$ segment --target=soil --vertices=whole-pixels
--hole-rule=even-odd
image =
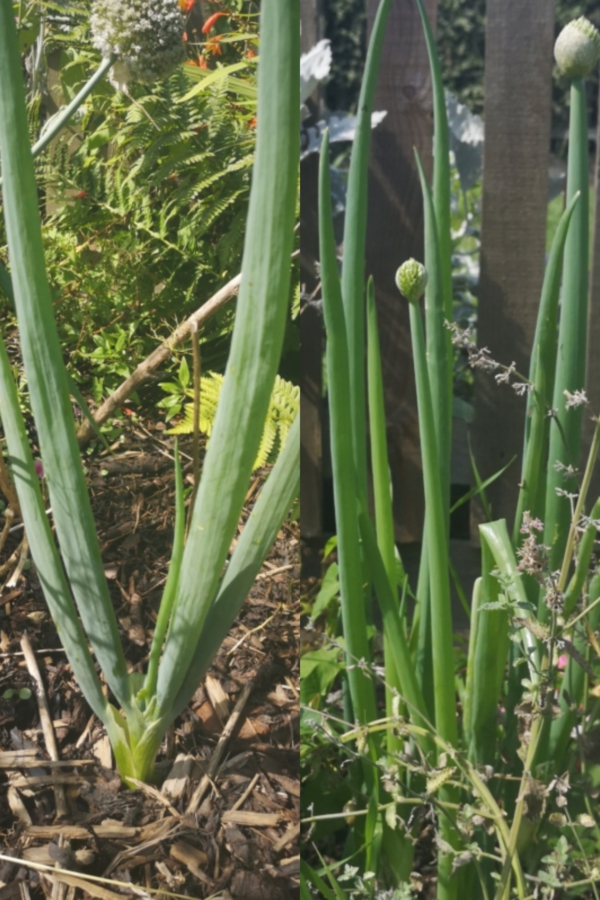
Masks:
[[[133,791],[122,785],[101,723],[93,716],[72,675],[31,564],[27,564],[14,587],[5,584],[0,595],[0,854],[0,900],[19,897],[77,900],[84,897],[105,898],[172,896],[285,900],[299,895],[299,789],[298,721],[299,715],[299,549],[297,524],[285,525],[235,624],[186,712],[173,724],[157,760],[157,783]],[[111,456],[89,458],[88,478],[105,567],[126,656],[135,670],[144,668],[170,556],[174,506],[171,441],[159,424],[136,422]],[[58,761],[51,761],[42,729],[36,688],[23,655],[22,638],[27,634],[41,672],[58,750]],[[245,518],[259,490],[265,473],[255,473],[247,498]],[[17,550],[23,531],[14,531],[2,552],[3,563]],[[239,719],[230,737],[224,728],[240,701]],[[210,760],[220,739],[221,763],[211,769]],[[190,473],[190,447],[184,444],[182,450]],[[15,569],[14,559],[3,580]]]

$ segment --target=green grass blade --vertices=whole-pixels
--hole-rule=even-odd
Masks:
[[[470,434],[468,437],[470,461],[474,479],[475,478],[476,492],[479,497],[487,520],[491,522],[492,516],[492,510],[485,489],[487,482],[482,480],[471,445]],[[515,460],[513,459],[506,465],[509,465]]]
[[[338,540],[338,558],[342,620],[348,671],[347,675],[355,718],[362,723],[375,719],[375,697],[372,683],[356,662],[361,659],[370,660],[366,631],[366,622],[358,523],[357,479],[352,447],[352,427],[351,412],[353,400],[350,387],[349,360],[345,320],[337,262],[332,220],[329,169],[329,142],[327,131],[322,141],[319,180],[319,223],[321,270],[324,317],[327,339],[327,368],[330,414],[331,451],[334,480],[334,499]]]
[[[347,900],[346,894],[342,889],[334,875],[331,867],[327,865],[325,860],[316,846],[315,847],[316,853],[318,855],[324,871],[334,891],[336,900]]]
[[[32,154],[23,151],[29,144],[25,99],[12,4],[7,0],[0,0],[0,154],[2,161],[4,210],[12,277],[24,363],[59,544],[67,573],[86,632],[110,686],[123,707],[129,706],[131,690],[115,617],[108,590],[75,434],[68,387],[45,267]]]
[[[261,5],[261,42],[269,51],[260,55],[257,142],[242,267],[243,276],[238,299],[230,354],[213,430],[195,503],[183,557],[177,597],[159,671],[157,690],[160,713],[168,712],[191,663],[205,621],[213,601],[232,538],[235,533],[261,437],[282,348],[288,305],[299,158],[299,0],[266,0]]]
[[[558,568],[562,559],[570,523],[570,506],[568,498],[556,496],[556,487],[577,493],[576,480],[565,481],[561,473],[554,468],[556,462],[578,466],[581,441],[582,408],[566,410],[564,391],[572,392],[584,389],[587,336],[589,226],[589,188],[587,106],[584,80],[577,79],[572,82],[571,91],[568,170],[567,179],[567,200],[569,204],[577,193],[581,195],[572,216],[564,250],[563,280],[556,371],[552,406],[556,411],[558,423],[551,423],[544,522],[545,526],[544,543],[551,547],[550,564],[552,569]],[[547,616],[547,607],[540,601],[539,614],[543,621]]]
[[[307,878],[307,874],[305,874],[305,870],[302,869],[302,864],[301,862],[300,885],[300,900],[313,900],[311,892],[308,883]]]
[[[533,388],[528,398],[526,424],[526,436],[519,496],[513,532],[513,543],[515,547],[521,543],[520,530],[524,511],[529,511],[533,517],[543,517],[546,460],[548,449],[549,420],[547,413],[552,404],[558,339],[557,328],[559,291],[563,265],[563,254],[569,227],[575,206],[579,201],[579,192],[574,196],[562,215],[554,237],[544,277],[530,369],[530,378]]]
[[[367,219],[368,169],[371,136],[371,117],[386,24],[392,0],[381,0],[376,15],[369,44],[358,105],[356,132],[352,147],[347,190],[343,248],[342,290],[348,342],[350,380],[353,449],[360,494],[367,495],[366,424],[364,369],[365,347],[364,327],[365,257]]]
[[[283,447],[247,521],[226,569],[215,600],[208,615],[199,643],[184,682],[168,713],[167,722],[172,721],[187,705],[231,627],[256,578],[299,491],[300,467],[300,419],[297,415]]]
[[[479,479],[479,483],[464,494],[452,505],[450,512],[452,513],[471,499],[476,496],[482,496],[486,488],[493,483],[506,472],[515,460],[517,456],[513,456],[507,464],[483,481]]]
[[[449,560],[449,567],[451,579],[455,591],[458,596],[459,600],[468,619],[470,619],[471,613],[471,609],[468,602],[457,571],[450,557]]]
[[[312,900],[312,895],[307,886],[307,881],[316,889],[325,900],[339,900],[339,895],[335,893],[330,889],[322,878],[305,860],[301,859],[300,863],[301,869],[301,891],[303,884],[306,889],[305,894],[302,894],[302,900],[306,895],[307,900]],[[342,891],[342,900],[347,900]]]

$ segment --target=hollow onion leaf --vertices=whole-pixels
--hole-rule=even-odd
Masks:
[[[556,488],[562,488],[573,492],[577,492],[576,479],[565,481],[562,473],[554,467],[557,462],[578,467],[581,443],[582,409],[566,409],[565,391],[573,392],[584,389],[587,341],[589,226],[589,192],[587,106],[585,85],[582,79],[575,79],[571,85],[568,168],[567,175],[567,202],[570,203],[579,191],[580,197],[572,216],[565,244],[557,359],[552,406],[556,411],[556,422],[551,422],[544,519],[544,543],[550,547],[550,566],[557,569],[562,559],[570,523],[570,505],[567,497],[557,495]],[[544,621],[549,614],[541,596],[537,615]]]
[[[327,340],[327,368],[330,414],[330,433],[332,461],[334,476],[334,499],[338,540],[338,555],[341,607],[350,692],[354,715],[359,722],[365,723],[375,718],[376,705],[372,681],[356,663],[369,657],[366,629],[366,619],[362,583],[362,572],[358,523],[357,475],[353,456],[351,414],[353,400],[351,392],[349,358],[344,310],[337,266],[331,209],[329,169],[329,140],[327,130],[323,136],[319,175],[319,229],[323,306]]]
[[[367,489],[365,386],[364,381],[365,336],[364,331],[365,303],[365,254],[367,218],[368,168],[371,134],[371,118],[386,24],[392,0],[381,0],[377,10],[369,43],[358,105],[355,136],[352,147],[348,179],[343,247],[342,291],[347,334],[350,380],[352,437],[359,491],[366,495]]]
[[[282,347],[288,303],[299,156],[299,0],[265,0],[261,6],[261,42],[270,52],[262,54],[259,66],[257,142],[242,267],[242,278],[230,351],[223,387],[191,519],[181,567],[176,600],[160,666],[157,685],[158,715],[167,714],[181,686],[194,656],[202,629],[213,601],[229,547],[235,533],[261,437]]]
[[[132,691],[105,576],[74,429],[68,386],[45,267],[33,159],[23,148],[30,146],[20,59],[12,5],[8,0],[0,0],[0,155],[2,162],[4,212],[14,293],[23,357],[52,509],[62,557],[84,627],[109,684],[124,709],[132,709]]]
[[[293,503],[299,492],[300,418],[297,414],[283,447],[246,523],[229,562],[204,626],[191,666],[168,714],[167,721],[172,721],[186,706],[208,668],[215,654],[225,638],[251,587]]]

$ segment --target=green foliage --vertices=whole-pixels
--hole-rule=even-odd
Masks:
[[[283,446],[299,409],[299,388],[277,375],[272,393],[260,447],[253,468],[257,469],[274,460]],[[200,401],[200,431],[210,437],[224,380],[224,375],[212,372],[201,378]],[[158,404],[168,410],[167,420],[180,412],[184,396],[193,397],[193,388],[189,387],[191,374],[184,358],[180,364],[177,382],[162,383],[161,387],[169,396]],[[193,402],[183,406],[184,417],[182,421],[169,430],[173,434],[189,434],[193,432],[194,412]]]
[[[355,108],[359,95],[366,49],[366,5],[364,0],[326,0],[323,4],[323,13],[325,21],[325,37],[330,40],[333,60],[331,72],[325,91],[326,101],[329,108],[335,110],[351,110]]]
[[[53,197],[55,210],[46,225],[50,271],[59,302],[69,299],[69,329],[90,318],[90,300],[101,316],[120,314],[127,322],[142,309],[158,317],[189,313],[239,270],[255,135],[248,126],[250,109],[242,111],[218,82],[210,92],[182,103],[190,83],[181,70],[168,80],[144,92],[138,89],[134,105],[122,93],[96,99],[82,123],[86,133],[74,152],[66,138],[54,149],[49,160],[39,164],[40,173]]]
[[[484,33],[486,0],[441,0],[438,4],[437,29],[437,42],[445,87],[474,112],[481,114],[483,110],[483,84],[485,37]]]
[[[167,79],[149,86],[130,85],[130,97],[102,82],[85,102],[78,117],[37,160],[37,175],[45,196],[44,236],[48,268],[60,335],[75,379],[99,401],[110,392],[156,347],[158,327],[165,337],[179,320],[196,309],[240,269],[255,139],[256,88],[255,15],[248,15],[248,2],[239,0],[231,17],[221,17],[217,23],[223,46],[222,55],[208,55],[206,65],[237,64],[235,76],[213,79],[210,88],[184,100],[192,87],[216,71],[198,68],[204,51],[190,43],[191,61]],[[53,96],[71,100],[98,62],[89,36],[89,0],[75,7],[64,7],[59,14],[52,3],[47,3],[46,52],[57,66],[60,83]],[[224,308],[207,323],[202,336],[204,363],[217,370],[224,366],[233,319],[232,309]],[[38,87],[29,80],[31,141],[35,142],[45,122]],[[22,31],[25,35],[31,16],[23,4]],[[0,260],[4,234],[0,229]]]

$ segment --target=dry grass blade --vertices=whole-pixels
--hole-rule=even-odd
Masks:
[[[41,873],[47,873],[54,878],[58,878],[66,883],[77,887],[102,900],[122,900],[124,895],[101,887],[103,885],[110,885],[123,889],[127,889],[134,897],[146,897],[150,894],[176,900],[195,900],[195,898],[182,894],[167,891],[163,888],[148,888],[140,889],[130,883],[98,876],[87,875],[82,877],[81,873],[66,870],[57,870],[51,866],[26,860],[16,857],[0,854],[1,861],[17,864]],[[207,900],[224,900],[223,894],[217,894]],[[103,889],[105,893],[100,893]]]

